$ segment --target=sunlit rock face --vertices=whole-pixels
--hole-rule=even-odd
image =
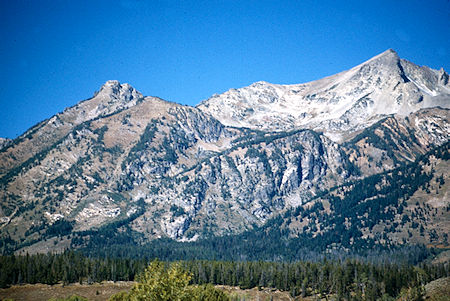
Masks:
[[[421,67],[402,59],[392,49],[387,51],[347,71],[309,83],[292,85],[281,85],[259,82],[243,88],[230,90],[222,94],[213,96],[198,105],[199,109],[210,114],[226,125],[243,127],[271,131],[282,131],[303,128],[319,130],[335,141],[342,141],[348,134],[368,126],[391,114],[407,115],[422,108],[439,106],[445,108],[450,107],[450,86],[447,73],[442,69],[438,71],[425,67]]]

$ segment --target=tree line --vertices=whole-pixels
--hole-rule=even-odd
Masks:
[[[307,296],[311,295],[320,296],[334,295],[341,299],[356,299],[375,300],[381,298],[398,296],[404,289],[419,288],[430,281],[443,277],[450,276],[450,264],[431,265],[423,263],[417,266],[391,263],[378,264],[349,259],[344,261],[323,259],[315,262],[304,261],[288,262],[198,260],[182,261],[178,263],[190,276],[190,284],[202,285],[206,284],[238,286],[244,289],[259,287],[270,287],[290,292],[292,296]],[[0,256],[0,287],[5,287],[16,284],[28,283],[63,284],[76,283],[90,283],[104,281],[134,281],[143,273],[149,262],[147,259],[113,258],[95,258],[84,256],[81,252],[68,251],[62,254],[43,254],[19,256],[14,255]],[[161,262],[165,267],[170,268],[170,262]]]

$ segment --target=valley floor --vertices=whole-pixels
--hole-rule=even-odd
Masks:
[[[30,301],[46,301],[52,298],[66,298],[73,295],[81,296],[93,301],[104,301],[109,299],[113,295],[121,291],[128,291],[133,286],[134,282],[111,282],[96,283],[91,285],[83,284],[84,285],[77,284],[63,285],[59,284],[55,285],[37,284],[15,285],[9,288],[4,289],[0,289],[0,300],[8,299]]]
[[[106,301],[111,296],[121,291],[128,291],[133,286],[134,282],[111,282],[107,282],[97,283],[90,285],[85,284],[55,285],[35,284],[17,285],[4,289],[0,289],[0,300],[7,299],[29,301],[46,301],[52,298],[66,298],[73,295],[81,296],[93,301]],[[260,290],[257,288],[243,290],[237,287],[218,285],[216,287],[226,292],[231,296],[233,300],[259,301],[272,300],[286,301],[291,300],[307,300],[310,298],[302,299],[298,297],[295,299],[290,296],[289,292],[285,292],[270,288],[263,288]]]
[[[107,281],[88,285],[72,284],[64,286],[60,284],[55,285],[37,284],[15,285],[9,288],[4,289],[0,289],[0,300],[10,299],[14,300],[35,301],[46,301],[52,298],[66,298],[73,295],[81,296],[93,301],[105,301],[113,295],[121,291],[129,291],[135,282],[128,282],[120,281],[118,282]],[[233,300],[260,301],[271,300],[280,301],[303,300],[314,300],[314,297],[308,297],[304,299],[300,297],[292,298],[288,292],[284,292],[273,288],[264,288],[260,289],[256,288],[243,290],[238,287],[219,285],[215,287],[224,291],[230,295]],[[438,279],[427,284],[425,287],[426,292],[425,299],[432,301],[441,301],[450,300],[450,277]]]

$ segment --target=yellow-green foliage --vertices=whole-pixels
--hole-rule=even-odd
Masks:
[[[108,300],[109,301],[122,301],[129,300],[129,294],[127,292],[123,291],[111,296]]]
[[[425,299],[423,298],[425,294],[424,288],[421,286],[415,286],[417,287],[403,288],[402,287],[398,300],[401,301],[420,301]]]
[[[228,300],[230,299],[228,295],[222,291],[218,289],[216,289],[213,285],[209,284],[207,285],[202,285],[194,287],[192,287],[192,300],[201,301],[223,301]]]
[[[189,282],[191,278],[189,274],[185,272],[183,272],[178,263],[172,264],[168,270],[166,270],[163,263],[158,261],[153,261],[146,269],[142,275],[138,279],[138,283],[130,290],[130,296],[132,300],[144,300],[167,301],[172,300],[176,301],[187,300],[187,296],[189,292],[188,288]]]
[[[195,286],[189,285],[191,278],[190,274],[184,271],[181,267],[179,263],[172,263],[167,269],[162,262],[156,260],[151,263],[139,277],[138,281],[128,293],[122,292],[112,296],[109,301],[141,301],[145,300],[160,301],[222,301],[229,300],[229,297],[223,292],[215,288],[211,285],[201,286]]]

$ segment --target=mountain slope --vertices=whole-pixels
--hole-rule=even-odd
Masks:
[[[351,161],[361,170],[364,175],[368,175],[385,171],[399,166],[404,162],[412,162],[420,155],[424,154],[433,148],[447,142],[449,138],[450,128],[449,129],[450,116],[449,109],[431,108],[429,109],[422,109],[407,116],[393,115],[387,117],[360,132],[350,140],[343,144]]]
[[[120,228],[105,226],[89,233],[90,237],[86,239],[86,233],[75,233],[72,247],[81,247],[83,252],[95,256],[124,256],[139,257],[143,254],[152,257],[161,257],[169,260],[188,259],[261,260],[279,261],[316,260],[326,253],[328,257],[343,259],[348,256],[362,256],[361,259],[382,263],[391,262],[422,262],[430,253],[423,244],[437,248],[448,248],[448,235],[449,225],[448,176],[445,171],[449,166],[449,142],[420,156],[413,162],[393,170],[341,185],[322,192],[308,203],[275,215],[263,225],[239,234],[210,237],[191,242],[180,242],[164,239],[150,241],[141,245],[129,224],[122,224]]]
[[[450,166],[449,142],[417,158],[414,162],[384,173],[379,174],[334,188],[304,206],[305,210],[292,211],[291,217],[284,220],[283,224],[287,226],[292,236],[308,233],[315,237],[321,237],[321,241],[327,241],[325,245],[338,245],[349,246],[358,242],[372,240],[377,244],[428,244],[436,246],[449,246],[448,233],[450,229],[450,217],[447,212],[450,208],[450,202],[448,194],[448,186],[449,176],[446,171]]]

